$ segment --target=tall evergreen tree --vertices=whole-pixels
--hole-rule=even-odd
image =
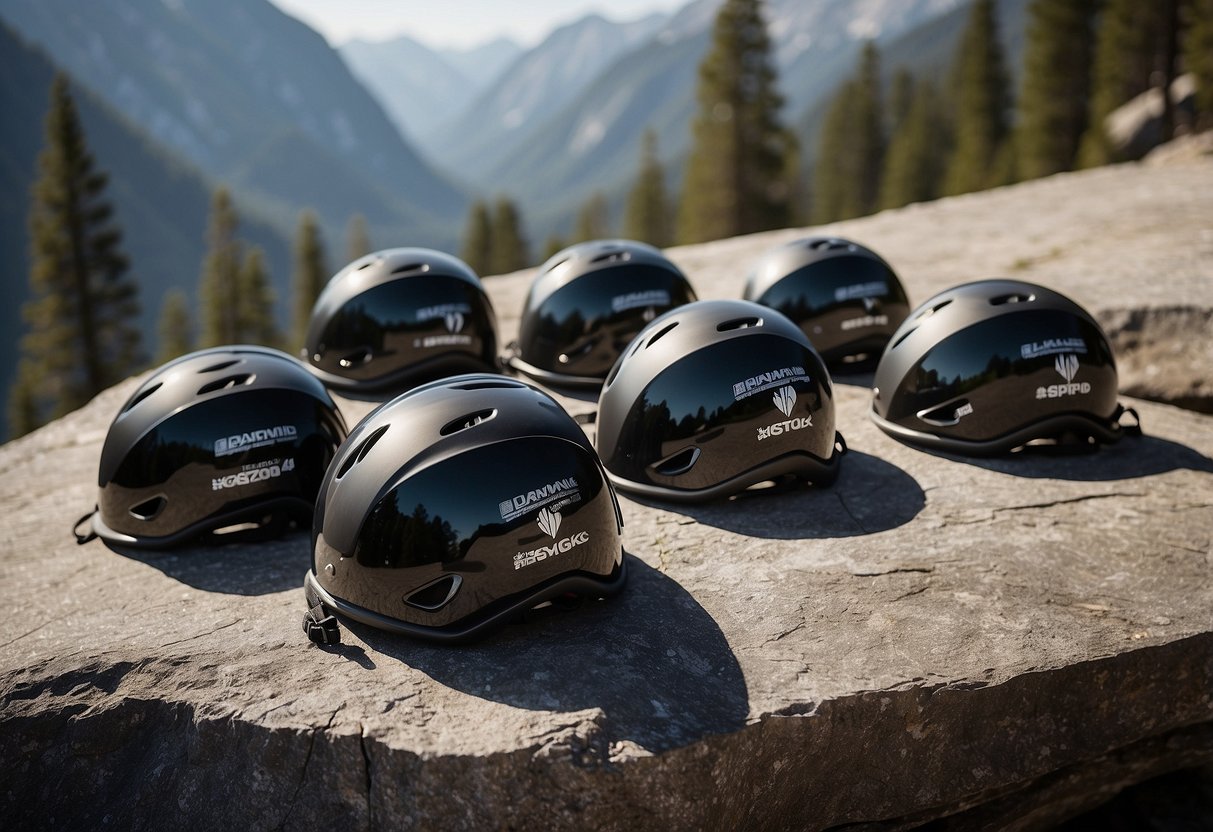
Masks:
[[[610,229],[609,206],[605,195],[600,191],[595,191],[579,210],[577,217],[573,236],[574,242],[582,242],[610,237]]]
[[[314,305],[330,276],[316,215],[309,209],[301,213],[297,229],[294,248],[294,268],[292,278],[292,326],[290,347],[292,351],[304,344]]]
[[[281,338],[275,322],[274,307],[275,297],[264,262],[264,253],[260,247],[252,247],[245,255],[238,274],[239,294],[239,333],[235,341],[279,347]]]
[[[954,118],[955,144],[945,180],[944,193],[954,194],[983,189],[1008,176],[1006,172],[999,172],[997,165],[1009,128],[1010,95],[1008,77],[998,33],[994,0],[975,0],[952,66],[952,95],[955,106]]]
[[[1213,129],[1213,0],[1192,0],[1189,12],[1190,27],[1185,38],[1185,61],[1187,68],[1196,75],[1196,124],[1198,129]]]
[[[933,84],[924,80],[914,84],[909,109],[899,128],[890,140],[881,188],[880,208],[892,208],[936,198],[940,193],[949,140],[948,127],[942,111],[942,102]]]
[[[656,132],[649,128],[643,135],[640,164],[636,178],[627,198],[624,223],[624,236],[660,247],[666,247],[670,241],[669,201],[666,192],[664,171],[658,157]]]
[[[492,259],[488,270],[488,274],[503,274],[524,268],[531,263],[526,240],[523,232],[521,215],[515,203],[507,197],[501,196],[497,201],[495,206],[492,227]]]
[[[489,274],[493,264],[492,218],[487,203],[482,200],[475,200],[469,210],[468,224],[465,230],[461,258],[480,276]]]
[[[201,313],[200,346],[205,347],[240,343],[243,339],[243,321],[241,317],[241,297],[240,272],[242,257],[242,246],[236,235],[238,219],[227,187],[219,186],[213,196],[207,233],[208,251],[204,259],[199,288],[199,297]]]
[[[39,176],[32,189],[29,219],[31,238],[30,299],[21,311],[29,329],[21,340],[22,359],[10,409],[13,431],[25,431],[48,419],[70,412],[131,372],[141,363],[140,334],[134,323],[139,311],[137,283],[128,275],[129,262],[121,248],[122,234],[106,195],[107,175],[96,167],[65,78],[57,75],[51,87],[50,107],[45,124],[45,144],[38,160]]]
[[[915,81],[910,71],[902,67],[894,75],[889,96],[888,119],[888,132],[890,136],[897,132],[909,113],[914,101],[915,91]]]
[[[352,262],[371,252],[372,246],[365,216],[359,212],[349,218],[346,229],[346,263]]]
[[[710,49],[699,67],[697,93],[698,112],[694,120],[692,147],[688,158],[678,213],[678,238],[685,242],[696,242],[775,228],[787,224],[788,185],[784,180],[786,147],[792,136],[778,120],[783,101],[776,89],[777,81],[761,0],[726,0],[715,19]]]
[[[1089,107],[1091,65],[1094,51],[1094,27],[1099,0],[1034,0],[1029,4],[1022,88],[1018,103],[1018,121],[1015,142],[1018,175],[1026,180],[1072,169],[1086,127]]]
[[[863,47],[857,76],[842,86],[832,102],[823,127],[816,168],[815,218],[819,223],[865,215],[876,210],[883,169],[885,146],[879,53],[875,45],[870,42]]]
[[[812,218],[815,223],[829,223],[844,217],[858,215],[859,209],[855,204],[853,188],[849,180],[848,167],[845,160],[850,151],[849,140],[854,130],[852,101],[855,95],[856,81],[848,80],[841,85],[831,100],[821,127],[815,167]]]
[[[159,365],[192,351],[192,326],[190,315],[188,301],[184,292],[179,289],[173,289],[165,294],[158,323],[159,348],[156,360]]]

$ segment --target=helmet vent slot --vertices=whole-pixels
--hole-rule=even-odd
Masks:
[[[605,263],[625,262],[631,259],[631,253],[624,250],[613,250],[597,255],[589,261],[594,264]]]
[[[503,380],[480,381],[451,385],[453,389],[469,391],[488,389],[524,389],[525,385],[511,380],[501,379]]]
[[[698,460],[701,452],[699,446],[690,446],[679,451],[652,466],[655,472],[664,476],[675,476],[683,474],[690,470]]]
[[[428,264],[421,262],[415,262],[399,266],[391,270],[390,275],[400,275],[418,271],[422,272],[430,270]]]
[[[550,272],[558,268],[566,263],[571,258],[565,257],[554,263],[545,270],[546,272]]]
[[[972,412],[972,407],[967,399],[957,399],[928,410],[921,411],[917,414],[919,419],[931,425],[943,427],[957,425],[962,416]]]
[[[124,413],[130,410],[161,388],[163,383],[161,382],[155,384],[140,392],[130,400],[123,410]]]
[[[1035,301],[1036,297],[1034,294],[1014,293],[1007,294],[994,297],[989,300],[990,304],[996,306],[1012,303],[1023,303]]]
[[[650,338],[649,338],[645,347],[646,349],[650,347],[661,338],[667,334],[678,325],[678,321],[674,321],[661,329]]]
[[[826,238],[812,241],[808,247],[813,250],[840,250],[849,248],[852,245],[846,241],[835,238]]]
[[[244,373],[227,376],[223,378],[217,379],[204,385],[197,391],[197,395],[203,395],[221,390],[249,384],[255,380],[255,375],[250,373]]]
[[[744,317],[723,322],[717,325],[717,331],[723,332],[760,326],[763,324],[763,319],[759,317]]]
[[[918,319],[924,319],[932,315],[952,303],[952,298],[948,298],[920,312],[916,317]]]
[[[888,349],[891,350],[896,348],[912,334],[918,327],[912,327],[905,332],[889,345]]]
[[[139,520],[150,521],[159,515],[167,503],[166,497],[162,495],[157,495],[134,506],[129,509],[129,514]]]
[[[367,258],[363,263],[357,266],[356,270],[362,270],[367,268],[371,266],[375,262],[375,258]]]
[[[462,582],[461,575],[446,575],[407,596],[404,600],[406,604],[427,611],[436,611],[446,605],[454,596],[460,587]]]
[[[198,370],[198,374],[206,374],[228,368],[240,362],[240,359],[231,359],[207,367],[202,369]]]
[[[335,479],[341,479],[357,463],[361,461],[368,454],[371,449],[387,431],[390,425],[383,425],[370,434],[358,447],[350,452],[335,475]]]
[[[486,409],[459,417],[449,422],[440,429],[440,435],[447,436],[465,430],[492,419],[497,415],[497,409]]]
[[[343,357],[339,361],[340,366],[347,369],[368,362],[373,355],[372,350],[365,347]]]

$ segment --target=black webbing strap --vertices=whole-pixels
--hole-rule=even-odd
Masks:
[[[340,628],[336,617],[328,611],[321,600],[310,588],[305,586],[305,595],[308,607],[302,621],[304,632],[311,641],[320,645],[331,645],[340,643]]]
[[[95,530],[90,525],[88,534],[83,535],[78,531],[81,525],[86,521],[91,521],[98,509],[95,506],[94,509],[77,520],[72,527],[72,532],[78,545],[82,545],[89,542],[97,537]]]
[[[1121,428],[1126,436],[1137,437],[1141,437],[1143,434],[1141,426],[1140,416],[1134,408],[1125,406],[1118,404],[1116,412],[1114,416],[1114,420]],[[1126,414],[1133,416],[1133,423],[1128,425],[1120,424],[1120,418]]]
[[[846,442],[843,436],[840,432],[836,431],[834,444],[839,456],[845,455],[847,453],[848,449]]]

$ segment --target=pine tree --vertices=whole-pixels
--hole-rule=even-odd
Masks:
[[[240,343],[243,339],[243,321],[241,317],[240,272],[242,256],[242,246],[236,235],[238,221],[229,191],[221,186],[214,192],[207,234],[208,250],[204,260],[199,289],[201,316],[200,347],[207,347]]]
[[[130,263],[121,249],[122,234],[106,195],[107,175],[96,168],[64,76],[57,76],[52,84],[50,107],[45,124],[45,145],[38,159],[39,177],[32,189],[29,222],[31,237],[30,299],[21,310],[29,329],[21,340],[22,357],[18,378],[11,395],[9,411],[14,435],[79,407],[102,390],[125,377],[141,363],[140,335],[135,323],[139,311],[137,283],[127,275]]]
[[[235,341],[278,347],[281,339],[275,323],[274,308],[275,296],[266,270],[263,250],[253,246],[245,255],[238,274],[239,298],[239,331]]]
[[[856,83],[851,79],[841,85],[828,106],[819,137],[814,177],[814,190],[811,216],[814,222],[821,224],[832,222],[847,216],[856,216],[860,210],[854,205],[854,193],[845,161],[850,151],[849,140],[853,132],[853,109],[851,105],[855,93]]]
[[[913,84],[909,109],[889,144],[881,189],[880,206],[884,208],[894,208],[915,202],[927,201],[937,197],[941,188],[949,138],[939,94],[929,80]]]
[[[165,294],[158,323],[159,349],[156,360],[158,364],[162,364],[191,351],[192,337],[192,325],[187,298],[184,292],[179,289],[173,289]]]
[[[1185,61],[1187,68],[1196,75],[1196,125],[1199,130],[1213,128],[1213,0],[1192,0],[1190,7],[1190,25],[1185,40]]]
[[[885,145],[879,54],[875,45],[869,42],[862,51],[857,76],[842,86],[832,102],[824,124],[818,154],[815,181],[818,185],[815,201],[815,218],[819,223],[865,215],[876,210],[883,169]]]
[[[480,276],[489,274],[493,264],[492,220],[487,202],[481,200],[475,200],[469,210],[468,224],[465,231],[461,258]]]
[[[641,159],[637,176],[627,198],[624,225],[624,237],[645,242],[660,248],[667,246],[670,241],[669,202],[666,191],[664,171],[658,157],[656,132],[648,128],[642,139]]]
[[[300,216],[294,247],[294,271],[292,277],[292,329],[290,346],[293,350],[304,344],[313,308],[330,275],[316,215],[311,211],[306,209]]]
[[[944,193],[955,194],[982,189],[1011,175],[1007,170],[998,171],[996,165],[1008,132],[1010,101],[1008,78],[998,34],[993,0],[975,0],[952,67],[952,98],[955,103],[954,126],[955,144],[945,180]]]
[[[1018,122],[1015,142],[1018,175],[1026,180],[1072,169],[1086,126],[1089,104],[1091,66],[1094,47],[1094,24],[1099,0],[1033,0],[1029,6],[1022,89],[1018,104]]]
[[[898,69],[893,78],[889,99],[888,124],[888,132],[890,136],[897,132],[907,117],[914,101],[915,93],[915,82],[911,73],[903,67]]]
[[[610,234],[609,206],[605,195],[600,191],[595,191],[578,212],[573,238],[574,242],[581,242],[609,238]]]
[[[366,217],[359,212],[349,218],[346,229],[346,264],[358,259],[373,251],[368,231]]]
[[[495,207],[492,225],[492,255],[487,274],[502,274],[525,268],[530,262],[520,214],[514,202],[505,196],[498,198]]]
[[[777,80],[761,0],[726,0],[715,19],[710,49],[699,67],[697,93],[698,112],[693,123],[693,136],[678,212],[678,238],[685,242],[696,242],[781,227],[787,223],[788,183],[783,180],[789,135],[778,119],[783,100],[776,89]]]

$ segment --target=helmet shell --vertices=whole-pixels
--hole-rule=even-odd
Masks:
[[[440,640],[467,639],[508,616],[569,591],[602,595],[618,590],[624,580],[618,504],[591,445],[575,422],[551,397],[522,382],[499,375],[475,374],[434,382],[412,390],[381,406],[355,428],[327,471],[313,526],[314,569],[307,581],[325,603],[357,620],[393,631]]]
[[[600,396],[596,445],[611,478],[617,487],[644,495],[684,501],[706,500],[731,494],[759,482],[789,474],[823,485],[834,481],[838,461],[831,380],[822,360],[802,332],[780,312],[745,301],[718,300],[693,302],[659,317],[640,333],[615,365]]]
[[[872,416],[877,425],[896,438],[959,453],[980,455],[1006,452],[1033,439],[1050,438],[1072,430],[1112,442],[1119,437],[1116,366],[1111,348],[1100,326],[1082,307],[1060,293],[1032,283],[1013,280],[985,280],[953,287],[927,300],[906,319],[884,351],[875,374]]]
[[[657,248],[631,240],[599,240],[570,246],[544,262],[531,285],[521,317],[517,354],[509,360],[512,366],[541,382],[599,388],[621,351],[647,323],[668,310],[697,299],[687,277]]]
[[[909,311],[907,296],[895,272],[879,255],[862,245],[842,238],[817,236],[797,240],[770,250],[753,267],[746,281],[744,298],[778,310],[800,327],[829,366],[836,369],[864,358],[876,358]]]
[[[257,346],[227,346],[190,353],[161,367],[131,395],[112,422],[102,449],[98,478],[100,494],[92,529],[108,542],[137,547],[165,547],[202,537],[217,529],[279,515],[310,522],[315,499],[326,468],[346,433],[344,422],[328,392],[298,361],[279,351]]]
[[[495,368],[497,345],[496,322],[492,306],[477,275],[461,260],[445,253],[423,248],[397,248],[372,253],[350,263],[332,278],[315,303],[302,354],[310,370],[333,390],[356,392],[400,391],[435,378]]]

